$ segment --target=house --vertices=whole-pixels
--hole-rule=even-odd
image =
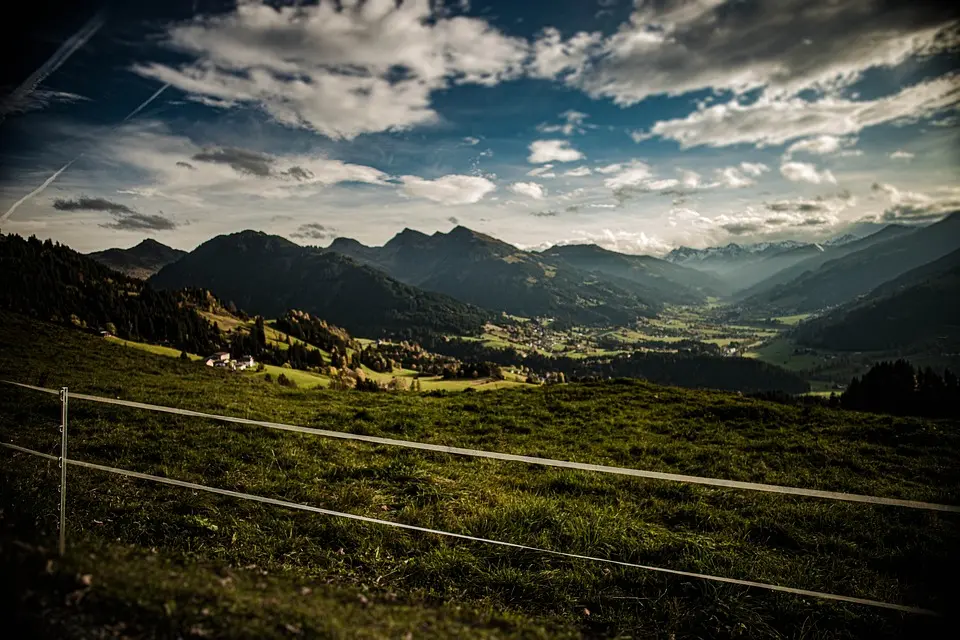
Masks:
[[[236,370],[244,370],[253,368],[257,365],[253,357],[246,354],[236,361]]]
[[[227,352],[218,352],[206,358],[204,362],[205,366],[218,366],[223,367],[228,365],[230,361],[230,354]]]

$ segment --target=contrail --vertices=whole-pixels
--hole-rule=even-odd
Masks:
[[[131,112],[120,122],[121,125],[134,117],[164,92],[170,85],[169,83],[165,84],[153,94]]]
[[[0,222],[6,221],[16,210],[20,206],[35,196],[41,193],[61,175],[66,170],[85,154],[80,153],[49,177],[42,184],[13,204],[0,218]],[[171,85],[165,84],[126,116],[119,124],[114,126],[110,131],[114,130],[134,117],[150,104],[166,90]]]
[[[83,155],[81,154],[69,162],[58,170],[35,189],[14,203],[0,218],[0,222],[6,221],[16,210],[21,205],[36,195],[42,192],[62,173],[67,169]]]
[[[37,87],[41,83],[93,37],[105,22],[102,12],[97,12],[80,30],[61,45],[51,58],[50,58],[28,78],[9,94],[4,102],[5,107],[4,112],[11,110],[24,101]],[[0,123],[5,117],[4,113],[0,113]]]

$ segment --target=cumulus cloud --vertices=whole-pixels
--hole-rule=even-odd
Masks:
[[[368,0],[275,7],[260,1],[239,2],[234,10],[173,25],[167,33],[166,45],[191,59],[179,66],[155,62],[134,65],[134,72],[172,85],[193,96],[224,104],[242,104],[259,107],[277,121],[292,127],[307,128],[332,138],[352,138],[363,133],[404,129],[438,120],[431,106],[431,93],[456,84],[492,85],[521,74],[529,46],[524,40],[505,36],[482,19],[451,15],[428,0]]]
[[[915,156],[915,154],[906,151],[900,150],[896,150],[889,155],[890,159],[901,160],[912,160]]]
[[[719,186],[736,189],[748,187],[754,185],[755,181],[744,175],[740,167],[728,167],[715,170],[716,180],[711,186]]]
[[[855,135],[863,129],[877,125],[931,116],[960,102],[960,84],[955,76],[945,76],[906,87],[894,94],[871,100],[853,100],[828,96],[815,99],[762,97],[751,104],[734,101],[710,106],[702,104],[686,117],[656,122],[650,129],[652,135],[678,142],[682,148],[701,146],[721,147],[740,144],[752,144],[759,147],[782,144],[796,139],[825,136],[837,137]]]
[[[760,237],[774,235],[794,234],[800,231],[819,232],[837,225],[841,220],[836,214],[842,207],[827,205],[809,211],[801,202],[792,203],[780,202],[773,208],[757,209],[749,206],[741,211],[725,213],[712,217],[705,216],[695,210],[687,208],[675,208],[670,213],[670,226],[693,230],[697,234],[714,242],[720,242],[724,236],[749,236]]]
[[[562,174],[567,177],[583,177],[588,176],[592,174],[591,168],[585,166],[581,166],[567,171]]]
[[[541,164],[553,162],[570,162],[582,159],[584,154],[572,147],[568,141],[564,140],[538,140],[531,143],[529,147],[530,153],[528,157],[529,162],[535,164]]]
[[[274,158],[266,154],[250,150],[234,148],[207,149],[192,156],[193,161],[228,165],[236,171],[262,177],[270,176],[273,171]]]
[[[603,174],[608,174],[615,173],[623,169],[623,164],[619,163],[615,163],[596,168],[596,172]]]
[[[769,167],[762,163],[758,163],[742,162],[740,165],[740,169],[746,174],[754,177],[758,177],[765,172],[769,171]]]
[[[801,152],[814,155],[826,155],[835,154],[846,148],[851,146],[856,143],[857,138],[843,138],[831,135],[822,135],[797,141],[789,146],[784,153],[784,157],[788,159],[792,157],[795,153]],[[847,150],[844,154],[850,154]]]
[[[469,136],[464,138],[463,137],[463,142],[468,146],[474,146],[480,143],[480,138]]]
[[[336,236],[337,230],[319,223],[307,223],[299,226],[297,230],[290,237],[301,239],[318,240],[332,239]]]
[[[432,180],[425,179],[415,176],[404,176],[400,178],[403,192],[411,196],[423,198],[447,205],[453,205],[472,204],[478,202],[488,194],[496,189],[496,185],[485,177],[451,174]]]
[[[652,177],[653,173],[651,167],[646,163],[639,161],[634,161],[626,165],[611,165],[598,170],[602,173],[614,173],[613,176],[604,180],[604,186],[614,191],[627,187],[636,187],[641,185]]]
[[[836,184],[836,180],[832,173],[828,170],[818,171],[817,167],[811,163],[793,162],[786,162],[780,165],[780,172],[782,176],[791,181],[796,182],[805,182],[813,184],[829,183]]]
[[[657,94],[677,95],[704,89],[725,90],[739,93],[762,87],[769,95],[794,95],[808,88],[831,90],[855,82],[866,69],[895,66],[912,56],[957,48],[956,12],[942,3],[886,2],[882,0],[783,0],[773,3],[760,0],[659,0],[636,3],[629,20],[608,38],[596,33],[579,32],[564,40],[554,28],[543,31],[535,43],[533,69],[541,77],[559,78],[595,97],[611,97],[616,104],[630,105]]]
[[[544,198],[545,192],[543,188],[540,184],[532,182],[518,182],[510,185],[509,190],[516,194],[521,195],[540,200]]]
[[[554,165],[550,163],[537,167],[527,172],[527,176],[535,177],[552,178],[556,177],[556,173],[551,170],[554,168]]]
[[[546,210],[542,211],[531,212],[530,215],[536,217],[554,217],[558,215],[558,212],[554,210]]]
[[[694,171],[681,169],[679,172],[681,176],[680,183],[685,189],[695,189],[701,185],[701,178],[700,174]]]

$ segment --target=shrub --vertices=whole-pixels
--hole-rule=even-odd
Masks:
[[[278,384],[285,387],[295,388],[297,386],[295,381],[293,379],[289,378],[282,372],[277,379]]]

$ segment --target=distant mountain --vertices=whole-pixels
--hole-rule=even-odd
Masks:
[[[657,313],[665,299],[652,288],[646,289],[627,280],[619,281],[604,274],[580,269],[556,257],[522,250],[495,238],[458,226],[449,232],[427,235],[407,228],[381,247],[369,247],[351,239],[337,238],[327,251],[344,255],[381,270],[400,281],[427,290],[442,293],[485,308],[528,317],[545,316],[580,324],[623,324]]]
[[[819,244],[826,247],[835,247],[847,244],[856,240],[862,237],[848,233],[830,239]]]
[[[812,271],[806,271],[795,278],[744,300],[742,306],[764,314],[781,314],[810,312],[846,303],[911,270],[938,259],[960,248],[960,212],[955,212],[938,223],[909,232],[892,231],[893,238],[870,244],[864,248],[826,262]]]
[[[859,239],[854,236],[840,236],[853,239],[833,244],[824,243],[823,250],[779,271],[772,273],[769,277],[737,293],[737,297],[744,300],[762,294],[787,283],[801,276],[805,273],[815,271],[828,262],[867,248],[874,245],[912,232],[917,229],[901,225],[889,225],[870,235]]]
[[[810,243],[803,243],[795,241],[748,244],[741,245],[732,243],[722,247],[710,247],[703,249],[695,249],[688,247],[680,247],[670,252],[664,259],[674,264],[695,269],[712,274],[722,279],[731,290],[737,291],[748,288],[775,273],[823,251],[823,247]]]
[[[145,239],[137,245],[128,249],[113,248],[88,254],[93,259],[115,270],[132,277],[145,280],[165,266],[186,255],[185,251],[172,248],[151,239]]]
[[[622,254],[593,245],[566,245],[551,247],[540,254],[555,263],[565,263],[581,270],[614,278],[615,282],[646,298],[674,304],[700,304],[709,296],[721,296],[729,293],[729,288],[722,280],[708,273],[685,267],[651,256]]]
[[[408,335],[424,332],[475,334],[493,314],[444,295],[424,291],[397,281],[383,273],[338,254],[312,247],[303,247],[280,237],[252,231],[245,231],[211,239],[175,263],[168,265],[150,279],[151,284],[160,288],[203,287],[249,312],[275,318],[292,308],[311,313],[361,336]]]
[[[956,351],[960,344],[960,250],[956,250],[939,259],[909,271],[877,288],[856,301],[840,307],[828,315],[805,323],[798,328],[795,334],[798,341],[811,346],[844,351],[885,351],[898,350],[938,352]]]

